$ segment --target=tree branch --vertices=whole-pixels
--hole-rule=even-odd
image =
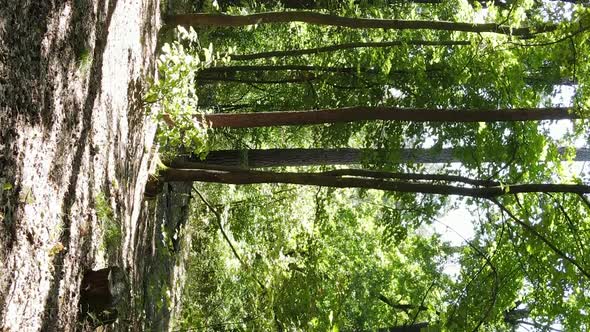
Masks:
[[[396,173],[381,171],[376,171],[357,169],[339,169],[319,173],[318,174],[334,176],[347,176],[364,177],[382,179],[418,180],[436,181],[457,182],[478,186],[488,187],[501,185],[499,182],[490,180],[483,180],[473,179],[463,176],[440,174],[429,174],[407,173]]]
[[[552,192],[571,193],[590,193],[590,186],[569,184],[516,184],[501,186],[479,187],[472,188],[448,185],[441,185],[425,183],[412,183],[370,178],[352,178],[324,175],[316,173],[273,172],[265,171],[244,170],[237,167],[230,167],[226,166],[215,169],[183,169],[167,168],[160,171],[160,179],[164,181],[197,181],[236,184],[282,183],[334,187],[335,188],[361,188],[400,192],[462,196],[484,198],[492,198],[511,194],[524,193]]]
[[[583,268],[577,261],[570,257],[551,242],[543,235],[538,232],[535,228],[517,217],[509,210],[497,200],[494,198],[490,198],[490,201],[496,205],[503,211],[509,215],[516,223],[520,225],[526,230],[539,239],[544,243],[556,254],[563,259],[567,261],[573,265],[586,277],[590,280],[590,273]]]
[[[480,33],[486,32],[525,37],[530,37],[540,33],[550,32],[558,29],[556,24],[547,24],[537,27],[514,27],[492,23],[476,23],[441,21],[415,20],[354,18],[308,11],[288,11],[286,12],[268,12],[243,15],[210,14],[202,13],[172,15],[165,18],[166,25],[171,26],[181,25],[188,26],[217,26],[234,27],[270,23],[302,22],[310,24],[344,27],[355,29],[377,28],[398,30],[421,29],[444,31],[456,31]]]
[[[250,270],[250,266],[246,263],[238,253],[236,249],[226,233],[223,228],[222,223],[222,219],[220,214],[204,197],[193,185],[193,191],[195,191],[199,197],[207,206],[214,214],[219,228],[223,236],[230,248],[234,255],[238,260],[243,267]],[[256,281],[263,291],[267,290],[264,285],[256,276],[252,275],[253,279]]]

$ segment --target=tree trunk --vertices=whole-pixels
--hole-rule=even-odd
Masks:
[[[274,71],[319,71],[339,73],[354,73],[360,70],[355,67],[344,67],[322,66],[300,65],[245,65],[243,66],[223,66],[206,68],[200,71],[199,75],[207,76],[207,74],[222,74],[240,72],[251,72]],[[361,72],[377,73],[381,71],[374,68],[360,68]]]
[[[232,75],[206,75],[198,74],[196,78],[201,84],[205,84],[208,82],[229,82],[243,84],[275,84],[296,83],[300,83],[309,82],[315,80],[320,77],[313,74],[305,75],[295,75],[294,77],[278,79],[262,79],[258,78],[254,79],[248,78],[237,78]],[[261,77],[258,74],[257,77]]]
[[[370,161],[371,156],[387,155],[387,151],[376,149],[363,149],[342,148],[338,149],[281,149],[225,150],[211,151],[204,160],[194,156],[180,156],[171,161],[167,165],[173,168],[201,168],[205,165],[216,165],[249,168],[328,165],[345,165],[360,164],[365,160]],[[444,149],[440,150],[430,149],[402,149],[389,152],[395,157],[387,160],[391,163],[441,163],[462,162],[455,149]],[[581,148],[576,150],[574,161],[590,161],[590,148]],[[563,156],[567,148],[561,147],[558,152]],[[498,162],[487,158],[483,162]]]
[[[390,327],[384,328],[380,328],[375,331],[379,332],[420,332],[424,331],[424,332],[428,331],[427,327],[428,329],[429,324],[425,322],[421,323],[418,323],[409,325],[401,326]]]
[[[378,299],[389,306],[394,309],[401,310],[407,312],[410,310],[418,309],[420,311],[424,311],[429,309],[426,306],[420,305],[419,306],[410,304],[402,304],[396,303],[381,293],[378,293],[376,296]]]
[[[396,41],[374,42],[356,42],[339,44],[322,47],[303,49],[275,51],[247,54],[237,54],[229,55],[232,60],[241,61],[258,59],[276,57],[291,57],[311,54],[315,54],[360,48],[382,48],[406,45],[421,46],[463,46],[472,44],[468,41],[439,41],[417,40],[400,40]]]
[[[359,76],[359,74],[374,75],[384,74],[380,68],[376,67],[367,68],[301,65],[244,65],[242,66],[224,66],[207,68],[198,72],[196,78],[198,81],[205,82],[209,81],[220,82],[228,82],[260,84],[302,83],[320,79],[324,76],[312,72],[319,72],[339,74],[344,74],[348,77],[353,76]],[[570,77],[563,77],[555,72],[560,68],[546,68],[543,72],[534,74],[523,78],[526,83],[530,85],[538,85],[543,84],[548,86],[563,85],[574,85],[578,83]],[[258,57],[262,57],[291,52],[298,54],[301,50],[294,50],[292,51],[280,51],[254,54],[243,56],[238,56],[237,60],[249,58],[249,56]],[[387,75],[393,79],[399,78],[402,75],[416,75],[419,71],[411,70],[390,70]],[[430,66],[419,72],[424,72],[430,74],[439,72],[444,73],[446,69],[439,66]],[[280,72],[284,78],[276,79],[265,79],[265,74],[271,72]],[[237,73],[250,73],[249,78],[242,75],[237,75]]]
[[[327,0],[323,1],[311,0],[258,0],[259,3],[271,6],[276,6],[280,3],[284,8],[295,9],[328,9],[332,7],[337,7],[348,4],[348,0]],[[468,2],[474,5],[477,3],[484,8],[488,7],[488,3],[492,3],[496,7],[504,8],[509,6],[515,1],[507,0],[469,0]],[[447,0],[410,0],[406,1],[402,0],[389,0],[384,3],[391,5],[392,4],[414,3],[421,4],[429,4],[434,5],[443,3]],[[223,11],[224,11],[233,6],[240,6],[241,2],[240,0],[224,0],[218,2]],[[549,0],[556,2],[560,1],[574,4],[576,3],[588,5],[588,0]],[[367,5],[374,5],[375,1],[368,0]],[[354,3],[359,4],[360,0],[355,0]],[[382,4],[382,2],[377,3]]]
[[[232,113],[208,114],[204,115],[204,120],[209,123],[211,128],[246,128],[291,125],[304,125],[352,122],[374,120],[428,122],[481,122],[504,121],[520,121],[576,119],[581,117],[571,112],[570,108],[529,108],[484,110],[480,109],[421,109],[390,107],[359,107],[302,111],[262,112],[252,113]]]
[[[339,188],[359,188],[412,193],[451,195],[480,198],[494,198],[500,196],[521,193],[572,193],[581,194],[590,193],[590,186],[582,185],[558,184],[520,184],[483,187],[461,187],[459,186],[404,182],[372,177],[371,172],[367,172],[367,177],[358,177],[358,173],[353,177],[348,177],[317,173],[296,173],[286,172],[282,173],[234,169],[230,170],[226,169],[221,170],[202,169],[194,170],[167,168],[160,172],[161,180],[166,181],[196,181],[235,184],[281,183],[290,184],[321,186]]]
[[[265,72],[288,72],[292,71],[297,72],[321,72],[345,74],[348,76],[351,74],[379,74],[383,71],[378,67],[366,68],[348,67],[322,66],[302,65],[238,65],[234,66],[224,66],[207,68],[199,71],[196,78],[199,80],[223,80],[229,78],[235,78],[237,72],[254,72],[256,77],[260,77]],[[389,75],[414,75],[419,71],[413,70],[390,70]],[[439,72],[444,69],[431,66],[419,72]],[[311,73],[304,73],[299,76],[308,80],[317,78]]]
[[[170,26],[182,25],[189,26],[237,27],[257,24],[274,23],[302,22],[312,24],[343,27],[358,29],[375,28],[401,30],[414,29],[422,29],[446,31],[456,31],[480,33],[486,32],[525,37],[531,37],[536,34],[553,31],[558,27],[554,24],[547,24],[537,27],[526,27],[516,28],[495,23],[473,23],[442,21],[410,20],[384,19],[353,18],[307,11],[289,11],[287,12],[269,12],[246,15],[233,15],[200,13],[173,15],[166,17],[166,24]]]

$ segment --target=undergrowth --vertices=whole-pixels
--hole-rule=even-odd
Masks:
[[[102,232],[102,241],[98,248],[105,252],[106,256],[110,256],[110,255],[118,252],[121,247],[122,235],[120,222],[116,220],[115,215],[104,193],[99,193],[96,197],[95,203],[96,211]]]
[[[163,45],[157,63],[159,79],[150,81],[150,86],[144,98],[144,102],[152,115],[158,121],[159,127],[157,138],[161,150],[164,154],[191,153],[204,158],[209,150],[208,133],[208,125],[203,117],[206,110],[198,108],[198,103],[196,79],[198,71],[228,59],[214,53],[212,44],[204,48],[200,44],[197,34],[193,28],[187,30],[179,26],[176,31],[176,39]]]

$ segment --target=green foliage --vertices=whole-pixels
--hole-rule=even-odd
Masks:
[[[122,234],[120,222],[116,218],[108,200],[102,191],[95,197],[95,207],[98,220],[99,220],[102,233],[102,240],[101,249],[105,251],[108,254],[115,253],[120,249],[122,240]]]
[[[86,48],[81,49],[79,52],[77,61],[78,65],[78,70],[83,73],[84,73],[88,72],[92,63],[92,55],[90,54],[90,50]]]
[[[198,111],[198,99],[195,81],[195,76],[199,70],[208,67],[222,59],[214,54],[212,44],[207,48],[201,48],[196,32],[191,27],[188,31],[180,26],[177,31],[178,40],[164,44],[157,62],[159,79],[152,83],[144,99],[145,103],[154,111],[154,116],[160,125],[157,137],[163,151],[170,153],[184,152],[190,152],[204,157],[208,151],[207,124],[204,119],[203,113]],[[151,107],[155,102],[157,107]]]
[[[316,331],[373,329],[387,325],[393,318],[400,324],[411,321],[413,312],[399,312],[380,301],[377,294],[385,294],[398,303],[418,303],[427,293],[429,309],[420,313],[420,317],[436,317],[435,309],[443,304],[432,289],[444,289],[449,281],[440,274],[440,241],[435,237],[421,238],[413,235],[391,246],[384,246],[380,240],[382,229],[371,216],[377,216],[378,209],[367,196],[351,206],[350,201],[357,200],[355,192],[350,190],[327,191],[301,187],[268,185],[236,187],[226,190],[218,185],[201,185],[199,189],[219,211],[223,211],[225,228],[246,263],[242,266],[229,252],[210,215],[204,214],[201,204],[196,204],[191,228],[192,250],[187,269],[188,278],[183,295],[183,312],[177,323],[179,328],[216,329],[229,324],[244,331],[259,328],[272,331],[279,325],[288,330],[311,330]],[[264,280],[264,290],[253,280]],[[366,194],[373,198],[382,194],[371,192]],[[431,286],[436,279],[436,287]]]
[[[588,279],[570,260],[578,262],[582,269],[590,269],[585,253],[590,244],[588,198],[567,195],[523,194],[507,196],[498,202],[505,210],[479,198],[456,202],[443,197],[355,190],[335,190],[266,184],[253,186],[198,185],[222,217],[222,225],[243,262],[232,253],[212,214],[201,203],[195,203],[191,225],[193,241],[178,328],[204,330],[370,330],[424,321],[445,331],[477,330],[506,331],[531,324],[540,331],[558,324],[571,331],[588,329]],[[420,30],[355,30],[294,22],[278,25],[259,24],[237,29],[222,28],[199,31],[201,43],[213,43],[231,59],[213,66],[250,66],[251,70],[210,71],[205,80],[196,69],[185,82],[195,82],[199,89],[182,91],[200,96],[200,104],[191,104],[192,114],[207,112],[225,113],[315,109],[365,105],[428,108],[465,108],[482,109],[555,106],[555,94],[560,85],[574,84],[574,110],[583,114],[588,111],[588,60],[587,8],[575,5],[570,11],[562,2],[514,1],[510,6],[490,5],[484,11],[479,1],[445,1],[439,4],[375,1],[318,2],[319,11],[352,17],[412,19],[499,23],[515,27],[558,23],[558,30],[521,39],[506,35]],[[348,147],[381,149],[364,160],[362,167],[389,171],[452,174],[499,181],[508,193],[512,183],[588,183],[588,175],[575,173],[571,164],[562,163],[558,146],[572,146],[577,139],[588,136],[588,121],[576,121],[571,132],[557,140],[550,135],[549,124],[529,122],[481,123],[404,123],[376,122],[298,127],[222,130],[210,133],[206,144],[213,149],[316,147]],[[459,245],[447,243],[430,228],[447,210],[466,205],[476,234]],[[461,165],[396,164],[401,148],[422,148],[426,145],[436,150],[451,147],[456,149]],[[271,56],[239,61],[239,56],[277,50],[285,51],[373,41],[401,41],[400,45],[388,47],[359,47],[293,56]],[[278,1],[247,1],[238,5],[220,1],[220,7],[235,15],[283,7]],[[413,45],[412,41],[463,41],[465,45]],[[169,59],[185,44],[177,41],[167,52]],[[526,312],[519,323],[509,317],[508,312]],[[167,139],[182,148],[183,133]],[[337,168],[330,166],[306,168],[313,171]],[[277,66],[273,69],[254,69],[258,66]],[[565,255],[555,251],[548,243],[556,245]],[[457,273],[447,271],[454,264]],[[205,150],[189,148],[198,154]],[[193,66],[202,66],[202,58]]]

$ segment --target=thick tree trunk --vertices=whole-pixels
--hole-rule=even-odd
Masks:
[[[305,125],[376,120],[427,122],[481,122],[504,121],[522,121],[576,119],[581,117],[571,112],[570,108],[538,108],[496,109],[489,110],[481,109],[420,109],[389,107],[358,107],[304,111],[264,112],[250,113],[205,114],[204,118],[212,128],[246,128],[291,125]]]
[[[412,20],[382,19],[353,18],[307,11],[289,11],[287,12],[269,12],[238,16],[234,15],[200,13],[173,15],[166,18],[166,24],[170,26],[182,25],[187,26],[201,26],[234,27],[268,23],[277,23],[300,22],[319,25],[346,27],[356,29],[376,28],[397,30],[420,29],[482,33],[486,32],[525,37],[530,37],[538,33],[554,31],[558,25],[548,24],[534,28],[528,27],[516,28],[495,23],[475,23],[440,21]]]
[[[372,156],[386,155],[388,151],[376,149],[362,149],[343,148],[339,149],[281,149],[225,150],[211,151],[204,160],[194,156],[180,156],[169,162],[168,166],[175,168],[201,168],[205,165],[216,165],[249,168],[329,165],[346,165],[361,164],[364,160],[369,161]],[[387,161],[393,163],[441,163],[462,162],[456,150],[452,149],[437,150],[433,149],[403,149],[392,152],[395,157]],[[590,148],[581,148],[576,150],[574,161],[590,161]],[[562,147],[559,151],[562,157],[567,149]],[[483,162],[498,162],[489,158]]]
[[[357,173],[355,177],[348,177],[325,174],[311,173],[294,173],[286,172],[282,173],[234,169],[214,170],[208,169],[192,170],[168,168],[161,171],[160,175],[163,181],[196,181],[235,184],[281,183],[290,184],[321,186],[339,188],[363,188],[399,192],[464,196],[478,198],[492,198],[505,195],[512,195],[518,193],[572,193],[581,194],[590,193],[590,186],[582,185],[558,184],[520,184],[483,187],[462,187],[450,185],[443,185],[394,181],[374,177],[369,172],[366,177],[358,177]]]

